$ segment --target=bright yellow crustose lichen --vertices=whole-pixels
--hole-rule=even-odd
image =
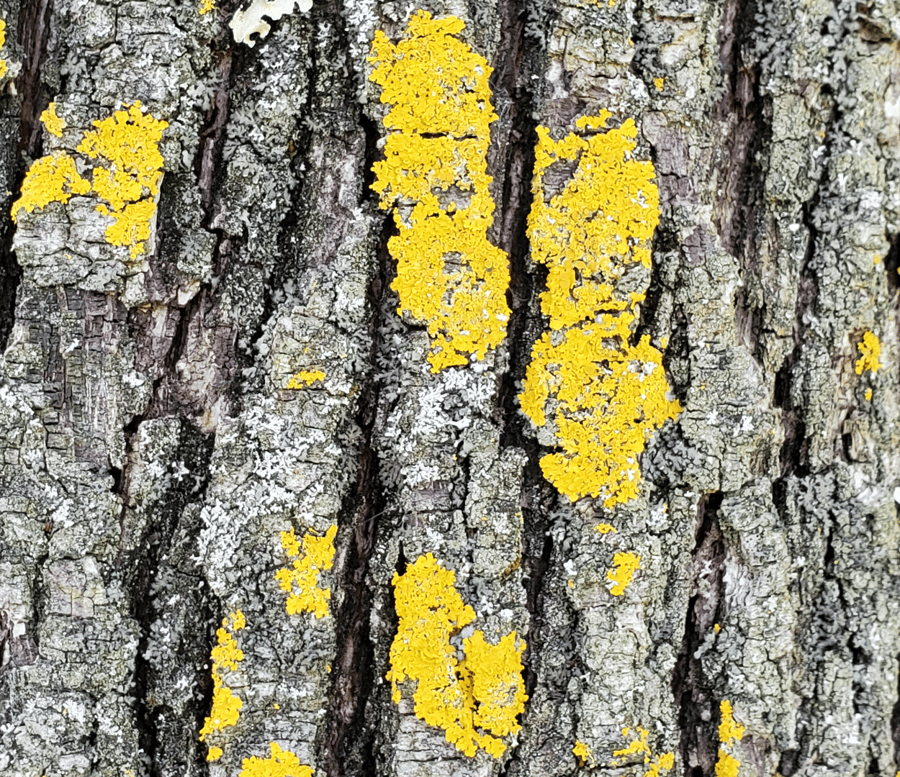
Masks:
[[[548,268],[547,290],[541,294],[542,312],[549,317],[550,329],[534,345],[520,399],[522,409],[538,427],[546,425],[548,407],[552,410],[560,451],[541,458],[543,475],[572,501],[584,496],[602,497],[606,507],[636,497],[640,482],[639,458],[649,433],[682,411],[679,403],[666,397],[669,387],[662,365],[662,354],[645,334],[636,345],[629,344],[635,322],[634,306],[645,298],[637,291],[622,297],[615,289],[630,265],[651,266],[650,242],[658,220],[658,196],[652,163],[633,160],[637,130],[631,118],[615,129],[605,129],[610,114],[604,110],[597,116],[581,117],[575,124],[582,134],[572,133],[555,142],[547,129],[539,126],[533,189],[535,197],[527,225],[534,259]],[[545,176],[557,163],[578,165],[560,193],[550,196],[545,190]]]
[[[602,534],[613,533],[617,533],[615,527],[608,523],[599,523],[595,528],[595,530]]]
[[[212,11],[216,8],[215,0],[200,0],[200,5],[198,11],[200,15],[204,15]]]
[[[395,574],[392,580],[399,626],[390,650],[391,668],[386,677],[391,681],[395,704],[401,700],[401,683],[408,680],[416,683],[413,699],[416,715],[426,723],[444,730],[448,741],[468,756],[473,757],[479,748],[499,758],[507,747],[501,738],[519,731],[518,715],[522,713],[526,699],[520,658],[525,646],[512,631],[494,645],[489,644],[480,630],[463,640],[464,659],[459,661],[451,638],[476,619],[474,610],[463,602],[455,586],[455,573],[442,567],[430,552],[409,565],[403,575]]]
[[[623,595],[627,587],[631,582],[636,571],[640,569],[640,556],[629,552],[617,552],[614,556],[613,562],[614,567],[607,572],[607,580],[611,582],[610,593],[615,596],[619,596]]]
[[[613,766],[621,766],[630,760],[630,756],[643,755],[644,764],[649,766],[643,777],[659,777],[660,771],[665,770],[671,770],[674,766],[674,752],[670,752],[654,757],[647,741],[649,730],[637,725],[636,730],[637,737],[632,739],[626,747],[613,753]],[[622,730],[622,736],[627,739],[631,736],[631,729],[625,726]]]
[[[289,532],[281,532],[281,544],[287,555],[294,560],[291,568],[278,570],[275,575],[281,589],[289,594],[286,603],[286,610],[289,616],[305,612],[312,613],[317,620],[329,614],[328,604],[331,594],[331,588],[322,589],[318,586],[319,574],[332,568],[335,551],[334,540],[337,530],[337,525],[332,525],[323,537],[307,532],[300,541],[296,538],[293,527]]]
[[[222,625],[217,631],[217,644],[211,652],[212,665],[213,693],[212,708],[200,732],[199,740],[203,742],[210,733],[214,735],[237,723],[244,702],[225,684],[223,670],[236,671],[244,653],[238,647],[234,634],[245,627],[245,619],[242,611],[238,610],[222,620]],[[223,753],[219,746],[210,746],[207,755],[207,761],[219,760]]]
[[[67,203],[73,195],[84,195],[90,191],[90,183],[79,175],[75,161],[63,152],[54,152],[35,161],[28,170],[23,181],[21,196],[12,206],[12,218],[15,223],[22,208],[29,214],[36,209],[42,209],[52,202]]]
[[[6,22],[0,18],[0,50],[5,45],[6,39]],[[8,71],[8,62],[4,59],[0,59],[0,78],[5,77]]]
[[[861,375],[864,370],[875,372],[881,367],[880,361],[881,345],[877,336],[872,331],[866,331],[857,346],[861,355],[855,366],[855,371],[857,375]]]
[[[510,311],[505,298],[510,276],[506,254],[487,240],[487,231],[493,223],[494,204],[488,188],[492,178],[485,172],[491,122],[496,121],[488,81],[491,71],[486,61],[458,37],[465,25],[456,17],[435,18],[421,10],[411,17],[404,37],[395,45],[380,31],[376,32],[368,61],[375,66],[370,79],[382,88],[381,102],[392,105],[383,122],[388,132],[384,148],[385,159],[374,165],[376,191],[383,209],[394,207],[394,220],[399,233],[389,240],[389,250],[397,262],[397,276],[392,285],[399,297],[399,313],[407,312],[414,321],[427,324],[432,346],[428,359],[432,372],[468,363],[470,357],[480,360],[503,340]]]
[[[579,766],[584,766],[589,765],[592,769],[595,764],[594,758],[590,749],[586,744],[578,740],[577,739],[572,751],[578,761]]]
[[[277,743],[270,742],[270,758],[253,757],[243,760],[242,767],[239,777],[312,777],[315,772],[312,768],[299,762],[298,757],[290,751],[282,749]]]
[[[320,370],[301,370],[293,375],[290,379],[286,387],[288,389],[301,389],[306,387],[315,382],[323,382],[326,376],[324,372]]]
[[[66,126],[65,120],[56,114],[56,102],[51,102],[45,110],[40,114],[40,119],[50,134],[58,137],[62,137],[62,133]]]
[[[723,700],[720,704],[721,720],[718,731],[721,744],[718,753],[718,759],[716,765],[716,777],[737,777],[741,762],[728,751],[736,741],[742,740],[745,728],[734,720],[732,704],[729,700]]]
[[[106,240],[113,245],[130,247],[132,259],[144,252],[146,240],[150,238],[150,225],[156,211],[156,200],[163,174],[163,158],[157,146],[168,123],[142,112],[140,101],[94,124],[95,130],[87,132],[77,148],[78,152],[99,163],[93,170],[92,191],[107,204],[97,205],[98,212],[113,216],[114,222],[106,228]]]

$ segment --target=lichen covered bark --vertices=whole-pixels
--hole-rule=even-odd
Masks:
[[[726,777],[897,775],[900,599],[898,307],[900,248],[900,6],[826,0],[792,3],[554,0],[425,3],[421,8],[393,2],[40,2],[0,5],[0,347],[0,773],[11,776],[330,775],[551,777],[578,773]]]

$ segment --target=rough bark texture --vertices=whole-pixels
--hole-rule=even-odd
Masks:
[[[273,742],[321,775],[556,777],[578,773],[733,777],[722,751],[738,761],[738,777],[895,776],[900,765],[900,297],[900,5],[896,1],[436,0],[421,7],[466,22],[459,38],[490,63],[493,108],[488,165],[496,211],[487,239],[509,255],[508,336],[482,360],[432,373],[423,323],[399,314],[389,240],[397,228],[371,188],[387,130],[367,54],[376,29],[398,41],[413,8],[398,2],[320,0],[275,19],[253,46],[235,42],[228,21],[262,4],[223,0],[212,10],[169,0],[0,0],[6,31],[0,137],[0,772],[4,777],[254,775],[252,758],[269,758]],[[518,406],[532,345],[548,326],[539,306],[547,271],[531,260],[527,226],[539,124],[558,139],[601,110],[638,125],[636,156],[654,163],[660,215],[636,331],[665,346],[664,368],[683,412],[647,440],[638,498],[607,508],[600,499],[569,500],[544,479],[539,463],[549,446]],[[527,645],[522,664],[528,701],[502,756],[464,754],[416,715],[410,685],[395,704],[387,677],[398,622],[391,579],[429,552],[456,575],[456,588],[477,619],[453,644],[480,628],[491,644],[513,630]],[[93,123],[136,101],[168,125],[159,144],[165,170],[144,253],[108,243],[95,197],[77,196],[8,218],[32,161],[55,152],[72,155]],[[280,532],[323,536],[336,524],[335,558],[318,582],[331,593],[326,617],[287,613],[275,573],[290,565]],[[243,659],[222,677],[241,705],[238,723],[198,741],[214,696],[216,629],[239,610],[247,625],[231,631]],[[640,555],[640,570],[622,596],[612,596],[607,575],[620,551]],[[881,369],[855,370],[866,331],[881,340]],[[67,124],[58,137],[38,118],[52,101]],[[743,736],[722,733],[726,701]]]

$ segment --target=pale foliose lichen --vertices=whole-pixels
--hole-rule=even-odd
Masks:
[[[315,772],[312,768],[299,762],[298,757],[290,751],[282,749],[276,742],[270,742],[270,755],[267,759],[255,756],[242,760],[242,769],[238,777],[312,777]]]
[[[507,255],[487,240],[487,232],[493,223],[494,203],[490,195],[487,162],[491,123],[498,120],[491,103],[489,80],[492,68],[459,37],[465,23],[456,17],[432,18],[430,13],[421,10],[411,17],[404,37],[394,45],[381,30],[376,33],[368,60],[375,68],[369,78],[381,87],[381,102],[391,106],[382,123],[388,131],[384,147],[385,160],[376,163],[374,188],[384,209],[393,208],[398,234],[389,240],[389,251],[397,263],[397,276],[392,285],[399,297],[398,311],[427,326],[432,345],[428,360],[433,372],[481,359],[504,339],[510,311],[506,301],[509,273]]]
[[[288,594],[286,610],[289,615],[304,613],[312,613],[317,620],[330,614],[328,604],[331,594],[331,588],[320,588],[318,584],[320,572],[332,569],[335,551],[334,540],[337,530],[337,525],[332,525],[323,537],[307,532],[300,541],[296,538],[293,527],[289,532],[281,532],[281,544],[288,557],[294,559],[291,568],[278,570],[275,575],[281,589]]]
[[[77,161],[66,152],[56,151],[35,161],[27,172],[22,185],[22,194],[12,207],[12,217],[15,222],[21,210],[31,213],[53,202],[67,203],[72,196],[94,194],[100,201],[95,210],[113,219],[105,231],[105,238],[111,245],[128,247],[132,260],[144,252],[155,217],[164,163],[158,144],[168,123],[143,112],[140,101],[131,105],[94,124],[95,129],[84,134],[76,150],[91,166],[91,184],[79,174]],[[57,115],[54,103],[41,116],[49,133],[61,135],[66,123]]]
[[[312,0],[249,0],[244,5],[245,7],[235,13],[229,25],[232,29],[235,41],[253,47],[256,41],[250,37],[258,32],[260,39],[267,37],[271,27],[264,17],[272,21],[277,21],[286,15],[293,13],[296,7],[304,14],[311,9],[313,4]]]
[[[644,300],[644,293],[618,294],[617,285],[631,264],[651,265],[650,242],[658,220],[658,196],[652,163],[634,160],[637,130],[631,118],[616,128],[607,128],[608,112],[577,119],[575,132],[555,142],[546,128],[539,126],[533,189],[535,197],[527,225],[534,260],[548,267],[547,290],[541,294],[541,310],[549,319],[550,330],[534,344],[520,400],[522,409],[536,426],[546,426],[550,411],[560,451],[543,456],[540,464],[546,478],[573,501],[584,496],[601,497],[605,506],[626,502],[637,495],[640,482],[639,458],[650,432],[681,413],[680,404],[667,396],[669,388],[662,364],[662,354],[645,335],[632,346],[636,304]],[[546,189],[546,175],[556,164],[578,164],[562,191],[552,196]]]
[[[857,347],[861,355],[855,365],[855,374],[860,375],[865,371],[876,372],[881,366],[880,360],[881,348],[881,344],[879,339],[872,331],[866,331],[863,335],[862,340],[858,343]]]
[[[462,641],[464,657],[461,661],[450,639],[475,620],[475,611],[463,602],[455,586],[455,572],[445,570],[430,552],[416,560],[402,576],[395,573],[393,581],[399,627],[390,651],[391,669],[387,676],[392,685],[394,702],[399,702],[402,694],[401,683],[415,681],[413,697],[416,715],[426,723],[444,730],[448,741],[468,756],[474,756],[480,748],[497,758],[504,753],[507,744],[500,738],[520,731],[519,717],[527,699],[524,689],[521,656],[526,645],[511,631],[494,646],[488,642],[480,629]]]
[[[729,700],[723,700],[720,705],[721,720],[718,731],[720,742],[716,767],[716,777],[737,777],[740,761],[730,752],[735,742],[742,740],[745,728],[734,720],[732,704]]]
[[[245,627],[245,619],[242,611],[238,610],[222,620],[222,625],[217,631],[217,644],[211,652],[213,689],[213,697],[211,710],[200,732],[199,741],[205,741],[208,736],[220,734],[224,729],[236,725],[244,702],[225,684],[224,671],[237,671],[239,663],[243,660],[243,653],[238,646],[235,634]],[[208,762],[218,760],[223,754],[222,747],[210,745],[207,755]]]

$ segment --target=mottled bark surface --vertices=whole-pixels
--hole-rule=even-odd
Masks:
[[[553,777],[578,773],[736,777],[895,775],[900,767],[900,310],[900,6],[895,1],[449,0],[420,7],[466,22],[458,38],[490,63],[494,121],[486,160],[495,212],[486,238],[509,256],[506,338],[483,359],[432,373],[424,323],[399,313],[390,240],[399,227],[372,189],[387,130],[368,55],[376,29],[398,41],[414,8],[398,2],[316,0],[272,15],[264,38],[236,44],[228,22],[241,10],[254,26],[261,3],[152,1],[0,0],[6,30],[0,136],[0,775],[15,777],[295,774],[252,770],[278,746],[321,775]],[[535,343],[548,326],[539,306],[548,271],[533,261],[527,226],[539,125],[558,140],[601,110],[637,126],[635,159],[653,161],[660,202],[650,269],[639,268],[622,282],[646,290],[632,332],[664,351],[662,365],[683,412],[648,437],[638,496],[620,504],[563,495],[544,478],[539,462],[555,442],[522,413],[518,398]],[[392,700],[390,649],[398,628],[392,580],[429,552],[455,575],[456,590],[477,617],[450,642],[458,653],[477,628],[492,645],[513,630],[523,642],[524,710],[501,755],[466,755],[417,715],[410,683]],[[110,243],[93,193],[8,216],[34,160],[55,155],[75,158],[90,181],[79,144],[95,123],[136,102],[167,125],[159,145],[164,169],[143,252]],[[293,563],[281,533],[323,538],[333,525],[335,554],[317,584],[330,592],[327,615],[288,611],[276,573]],[[198,740],[220,685],[240,700],[239,720]],[[607,574],[624,552],[640,556],[640,569],[618,597]],[[881,341],[880,369],[856,369],[867,331]],[[242,657],[230,669],[210,655],[225,640],[235,640]],[[39,118],[51,102],[66,124],[58,136]],[[561,190],[574,171],[565,167],[547,180]],[[219,629],[238,611],[246,625]]]

